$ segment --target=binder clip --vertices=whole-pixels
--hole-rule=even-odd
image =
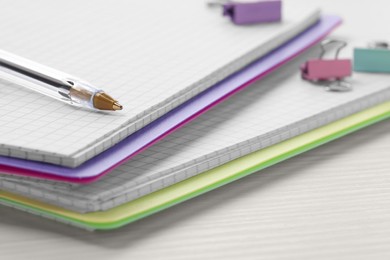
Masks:
[[[354,48],[354,71],[365,72],[390,73],[390,43],[383,41],[376,41],[378,42],[373,42],[368,45],[368,48]]]
[[[300,69],[302,78],[317,85],[324,86],[327,91],[333,91],[342,92],[351,90],[352,88],[351,84],[343,80],[345,78],[352,75],[352,63],[350,59],[339,59],[338,57],[341,50],[343,48],[347,45],[346,42],[339,41],[333,40],[328,40],[321,43],[321,47],[322,51],[318,59],[312,59],[308,61],[301,65]],[[333,43],[337,43],[342,45],[336,50],[335,59],[322,59],[326,51],[325,47]]]
[[[281,7],[282,5],[281,0],[264,0],[262,1],[240,2],[229,1],[217,2],[210,2],[208,6],[222,6],[223,10],[223,15],[229,17],[234,24],[241,25],[249,24],[262,23],[276,22],[281,20]]]

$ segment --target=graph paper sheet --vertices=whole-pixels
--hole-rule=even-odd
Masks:
[[[375,123],[390,118],[390,101],[388,101],[347,117],[272,146],[247,155],[188,179],[142,197],[138,199],[106,211],[83,214],[68,210],[22,196],[0,191],[0,204],[63,223],[89,230],[105,230],[118,228],[178,204],[246,176],[295,156]]]
[[[58,180],[57,176],[65,177],[59,181],[90,183],[94,181],[106,173],[114,165],[118,166],[118,162],[123,162],[133,157],[142,149],[160,139],[171,131],[191,118],[194,119],[221,102],[229,95],[233,95],[241,89],[247,87],[250,81],[262,78],[269,74],[274,70],[317,42],[322,39],[341,22],[340,17],[325,15],[321,17],[320,21],[290,41],[269,54],[261,58],[223,81],[204,91],[165,115],[123,140],[118,144],[108,149],[76,168],[70,168],[52,164],[3,156],[0,156],[0,171],[10,172],[6,165],[21,169],[18,173],[24,175],[29,173],[22,171],[22,169],[26,169],[46,174],[43,176],[32,174],[32,176],[37,177],[52,178]]]
[[[299,74],[299,65],[309,57],[317,57],[319,48],[316,49],[232,98],[165,139],[118,168],[98,181],[89,185],[74,185],[34,181],[12,177],[2,177],[0,184],[0,189],[30,197],[76,211],[85,212],[107,210],[223,164],[234,159],[291,138],[375,105],[390,100],[389,75],[354,74],[351,83],[355,86],[353,91],[344,93],[326,92],[323,87],[316,86],[302,80]]]
[[[314,8],[297,6],[293,1],[284,3],[283,22],[263,25],[245,26],[236,26],[220,15],[221,10],[210,8],[202,1],[194,0],[182,1],[178,0],[156,1],[119,1],[114,4],[103,0],[91,2],[71,0],[54,2],[47,0],[34,1],[18,0],[3,4],[0,22],[1,39],[0,48],[86,80],[101,88],[121,102],[125,107],[124,111],[113,113],[97,113],[75,108],[14,85],[1,81],[0,148],[1,155],[46,162],[71,167],[75,167],[110,147],[165,113],[252,62],[293,37],[319,20],[319,12]]]
[[[89,230],[102,230],[115,229],[161,211],[214,189],[278,163],[341,137],[377,122],[390,118],[390,101],[378,105],[303,134],[283,142],[247,155],[188,179],[119,206],[106,211],[82,214],[18,195],[0,191],[0,204],[7,206],[52,220]]]

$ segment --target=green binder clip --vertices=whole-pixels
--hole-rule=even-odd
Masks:
[[[390,73],[390,44],[386,42],[377,41],[379,42],[374,42],[370,44],[368,48],[354,48],[354,71],[361,72],[369,72],[386,73]]]

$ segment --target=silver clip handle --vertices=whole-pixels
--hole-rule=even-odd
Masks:
[[[374,42],[370,42],[368,45],[369,48],[378,49],[389,49],[390,45],[389,42],[385,41],[372,41]]]
[[[325,47],[331,44],[336,44],[334,43],[341,44],[341,46],[336,50],[335,59],[338,59],[340,51],[345,47],[347,46],[347,42],[338,40],[327,39],[329,40],[322,41],[320,47],[321,45],[321,53],[319,57],[321,59],[322,59],[326,52],[326,51]]]

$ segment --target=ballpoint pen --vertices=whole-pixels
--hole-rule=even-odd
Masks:
[[[0,50],[0,78],[33,90],[69,104],[76,106],[99,110],[121,110],[122,106],[114,99],[103,91],[95,88],[89,83],[64,73],[45,66],[2,50]]]

